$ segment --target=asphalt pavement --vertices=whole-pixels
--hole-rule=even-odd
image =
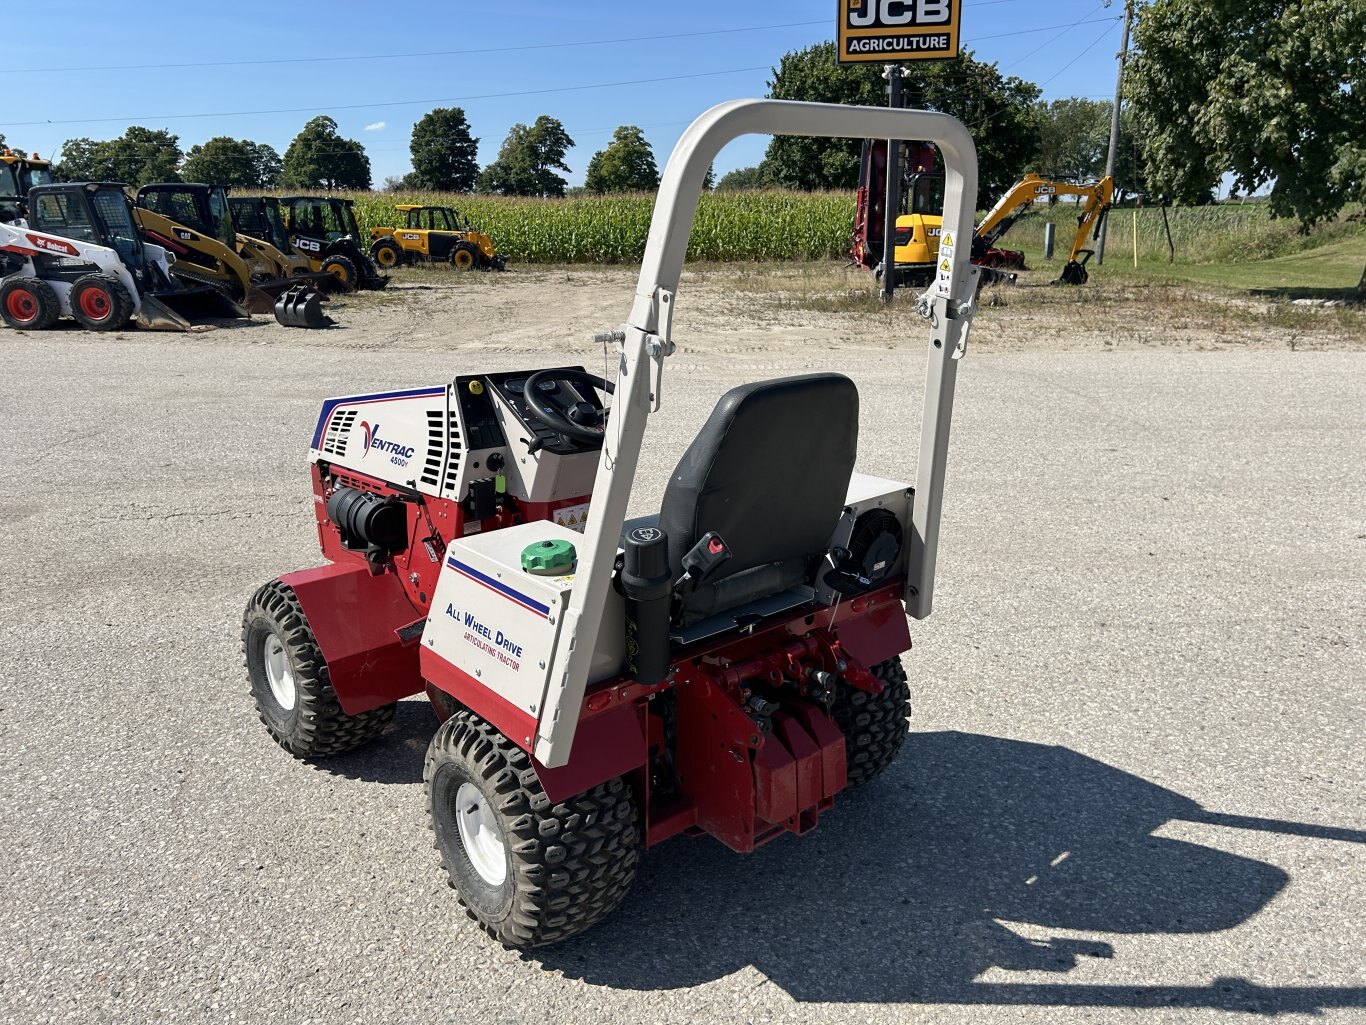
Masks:
[[[1236,1013],[1362,1022],[1366,1011],[1366,354],[1288,352],[973,353],[961,366],[934,616],[914,626],[907,662],[916,712],[904,757],[880,780],[840,801],[815,833],[736,856],[709,840],[675,839],[649,852],[625,906],[590,933],[553,950],[521,954],[493,946],[462,914],[432,851],[420,775],[434,720],[424,700],[409,700],[374,747],[313,765],[292,760],[269,740],[248,699],[237,645],[241,608],[258,583],[318,561],[305,452],[323,396],[445,381],[456,373],[543,362],[511,353],[329,351],[324,345],[249,345],[228,332],[180,337],[0,334],[0,538],[0,1022],[460,1023],[1226,1021]],[[732,383],[825,367],[850,373],[862,389],[860,469],[908,480],[915,460],[923,358],[914,347],[672,361],[634,508],[645,511],[718,395]]]

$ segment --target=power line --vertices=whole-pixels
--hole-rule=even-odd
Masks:
[[[587,90],[693,79],[770,70],[768,65],[673,76],[658,76],[642,79],[464,96],[344,105],[327,105],[327,111],[352,110],[457,102]],[[273,114],[318,112],[318,105],[307,107],[179,114],[150,115],[19,122],[9,122],[7,126],[18,127],[41,125],[182,120],[209,117],[255,116]]]
[[[234,61],[200,61],[189,63],[173,63],[32,68],[24,69],[0,68],[0,74],[21,74],[183,69],[192,68],[352,62],[362,61],[493,54],[665,40],[744,33],[789,28],[810,27],[829,24],[828,18],[820,20],[656,35],[495,47],[483,47],[459,50],[414,52],[304,58],[276,58]],[[1018,2],[1023,0],[979,0],[971,6],[976,7]]]

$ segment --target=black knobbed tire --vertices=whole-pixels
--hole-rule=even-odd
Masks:
[[[8,279],[0,289],[0,316],[9,327],[24,330],[44,330],[51,327],[59,318],[61,310],[60,301],[54,289],[46,282],[37,278],[20,277]]]
[[[261,720],[274,740],[297,758],[313,758],[342,754],[357,748],[378,736],[395,715],[395,702],[357,715],[345,714],[331,685],[325,660],[293,589],[277,580],[261,586],[249,602],[243,617],[242,650],[252,695]]]
[[[620,904],[634,880],[640,847],[637,812],[630,788],[621,776],[555,804],[544,793],[528,755],[473,712],[461,708],[438,729],[430,744],[423,769],[432,831],[450,883],[468,914],[485,932],[509,948],[529,948],[556,944],[596,924]]]
[[[848,784],[852,787],[869,781],[882,773],[897,758],[908,732],[908,720],[911,714],[907,676],[897,656],[869,668],[884,685],[882,693],[877,695],[846,685],[838,690],[831,709],[832,718],[845,737]]]
[[[111,331],[123,328],[134,314],[134,301],[127,289],[117,277],[109,274],[87,274],[77,279],[72,286],[69,297],[72,315],[86,330],[101,331]]]
[[[389,237],[376,241],[370,249],[371,257],[379,268],[390,270],[404,263],[404,252],[398,243]]]
[[[331,256],[323,260],[320,267],[321,271],[331,274],[344,286],[347,291],[355,291],[358,287],[359,273],[355,264],[351,259],[345,256]]]
[[[467,242],[460,242],[453,248],[450,258],[451,264],[457,269],[462,271],[476,269],[481,265],[483,257],[477,246]]]

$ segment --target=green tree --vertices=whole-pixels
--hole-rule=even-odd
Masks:
[[[470,127],[463,109],[457,108],[437,108],[424,115],[413,127],[410,144],[413,172],[409,179],[415,187],[444,191],[469,192],[474,188],[479,174],[477,158],[478,139],[471,136]]]
[[[734,191],[772,188],[773,184],[763,165],[735,169],[728,172],[720,178],[715,187],[717,191]]]
[[[564,161],[567,150],[575,144],[557,119],[542,114],[530,127],[519,122],[511,128],[499,152],[498,158],[484,169],[478,180],[478,191],[504,195],[563,196],[568,182],[555,171],[571,171]]]
[[[164,130],[154,130],[132,125],[121,137],[111,140],[74,139],[63,143],[61,163],[53,170],[57,177],[69,181],[113,181],[138,186],[153,182],[180,181],[178,169],[183,156],[177,137]]]
[[[360,142],[340,137],[336,121],[324,114],[310,120],[289,145],[283,158],[283,180],[288,186],[306,189],[369,189],[371,184],[370,162]]]
[[[603,150],[596,152],[590,160],[586,172],[584,186],[587,191],[597,193],[655,190],[659,184],[659,175],[652,149],[640,128],[632,125],[624,125],[617,128],[609,145]]]
[[[1359,0],[1243,0],[1237,4],[1204,0],[1155,0],[1140,7],[1126,83],[1143,141],[1151,187],[1188,202],[1215,186],[1224,172],[1235,174],[1234,188],[1248,193],[1272,183],[1268,207],[1273,216],[1296,217],[1303,230],[1337,213],[1347,202],[1366,199],[1366,67],[1361,44],[1366,37],[1366,5]]]
[[[1016,180],[1037,147],[1038,123],[1034,105],[1039,97],[1038,87],[1014,77],[1003,77],[994,65],[979,62],[967,51],[954,60],[910,63],[902,88],[909,105],[952,114],[967,124],[977,144],[979,167],[979,206],[990,202]],[[835,62],[835,43],[828,42],[785,54],[768,87],[771,98],[879,106],[886,106],[886,85],[881,64],[840,65]],[[804,189],[850,189],[856,186],[861,140],[818,139],[779,135],[770,143],[762,166],[776,185]]]
[[[281,160],[278,153],[269,145],[220,135],[190,149],[180,170],[181,177],[188,181],[248,187],[273,188],[279,184],[281,173]]]
[[[1031,168],[1046,176],[1085,178],[1104,174],[1113,103],[1077,97],[1068,97],[1038,104],[1039,143],[1037,156],[1031,163]]]

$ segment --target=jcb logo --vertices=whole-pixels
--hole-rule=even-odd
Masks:
[[[1034,193],[1036,195],[1051,195],[1056,193],[1056,187],[1049,185],[1040,185],[1035,188]]]
[[[322,250],[322,244],[318,241],[306,238],[297,238],[296,243],[297,247],[302,250],[316,253]]]
[[[893,28],[907,26],[941,26],[950,24],[952,12],[951,0],[849,0],[848,25],[854,28]]]
[[[421,241],[421,235],[416,233],[401,233],[400,238],[404,240],[415,241]]]
[[[942,232],[942,228],[931,227],[927,229],[927,237],[931,238],[940,236]]]

